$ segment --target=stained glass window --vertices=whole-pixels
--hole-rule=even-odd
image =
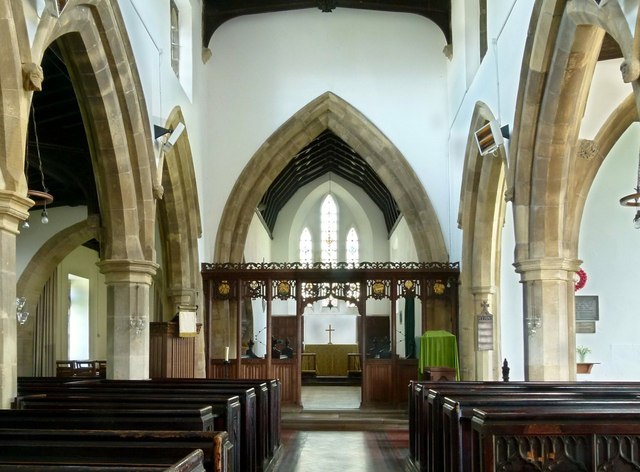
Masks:
[[[325,199],[321,208],[321,262],[335,264],[337,261],[338,243],[337,239],[338,225],[338,213],[336,203],[330,193]]]
[[[346,242],[346,262],[353,265],[357,265],[359,262],[359,243],[358,234],[353,226],[349,231],[347,235]]]
[[[299,261],[302,263],[311,264],[313,261],[313,246],[311,233],[309,229],[305,227],[302,232],[300,237],[299,246]]]

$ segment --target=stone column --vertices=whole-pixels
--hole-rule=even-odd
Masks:
[[[98,263],[107,285],[107,379],[147,379],[149,375],[149,290],[158,265],[149,261],[119,260],[105,260]]]
[[[18,232],[18,224],[28,217],[28,210],[34,202],[9,191],[0,190],[0,402],[0,408],[8,409],[17,392],[17,333],[16,310],[16,286],[17,282],[16,269],[16,236]]]
[[[555,258],[534,259],[515,263],[516,271],[521,274],[521,281],[524,285],[523,301],[524,307],[523,329],[525,358],[525,380],[534,381],[576,380],[575,321],[574,274],[578,269],[581,261],[573,259]]]
[[[493,331],[493,349],[489,350],[478,350],[478,316],[482,311],[483,303],[487,304],[488,312],[495,313],[493,306],[495,299],[495,287],[491,286],[486,287],[472,287],[472,291],[474,300],[474,322],[475,344],[474,348],[476,356],[475,362],[476,366],[476,373],[475,380],[493,381],[499,379],[498,372],[498,364],[495,357],[500,355],[495,349],[500,344],[499,334],[499,321],[494,313],[492,321]]]

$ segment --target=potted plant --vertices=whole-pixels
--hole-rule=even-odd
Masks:
[[[577,373],[582,374],[586,374],[590,373],[594,363],[585,362],[587,355],[592,351],[586,346],[578,346],[576,349],[578,357],[577,368]]]

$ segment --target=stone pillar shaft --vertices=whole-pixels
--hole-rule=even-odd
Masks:
[[[573,276],[581,261],[557,258],[546,258],[544,259],[523,261],[515,264],[517,272],[521,274],[521,281],[524,285],[524,309],[523,330],[525,354],[525,380],[536,381],[576,380],[575,353],[575,305]]]
[[[33,205],[32,201],[8,191],[0,191],[0,403],[0,408],[8,409],[17,393],[17,332],[16,309],[16,236],[18,232],[18,224],[28,217],[27,209]]]
[[[145,379],[149,377],[149,312],[150,308],[149,297],[150,287],[158,266],[154,262],[144,261],[120,260],[104,260],[99,263],[101,271],[105,276],[105,281],[107,285],[107,377],[111,379]]]

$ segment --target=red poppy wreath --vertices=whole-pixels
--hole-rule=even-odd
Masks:
[[[575,283],[574,289],[576,292],[582,289],[586,284],[587,279],[587,275],[585,271],[583,269],[579,269],[576,273],[578,278]]]

